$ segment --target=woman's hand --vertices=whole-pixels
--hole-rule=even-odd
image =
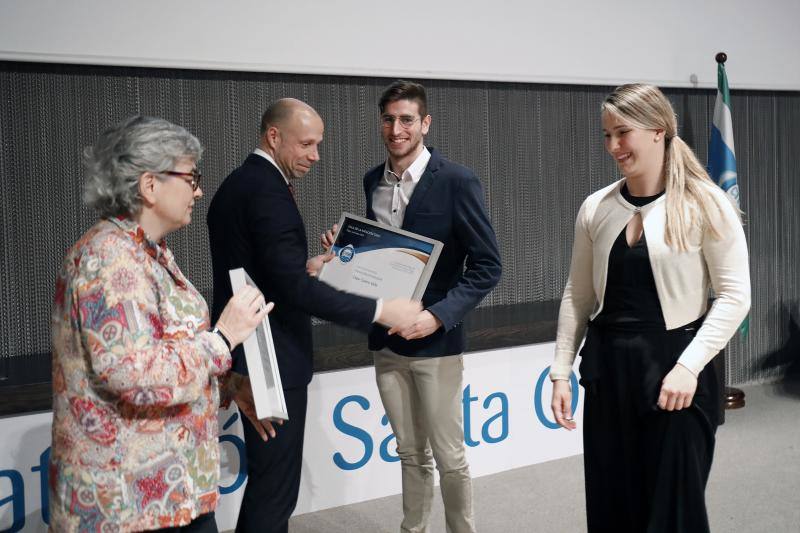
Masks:
[[[657,404],[659,408],[668,411],[679,410],[687,408],[690,406],[697,387],[697,377],[689,370],[681,364],[676,364],[663,380]]]
[[[574,430],[576,426],[571,409],[571,401],[572,395],[571,386],[568,380],[555,380],[552,384],[553,389],[551,406],[556,422],[562,427],[568,430]]]
[[[237,292],[229,301],[223,310],[216,324],[217,328],[221,331],[231,344],[231,350],[248,338],[263,319],[275,307],[272,302],[265,304],[265,298],[257,288],[248,285]]]

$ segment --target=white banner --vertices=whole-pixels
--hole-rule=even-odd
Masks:
[[[301,488],[295,515],[400,493],[400,467],[395,442],[375,385],[373,367],[316,374],[310,386]],[[465,370],[463,395],[464,435],[472,476],[477,477],[582,453],[581,423],[574,433],[556,429],[549,407],[551,388],[547,373],[553,357],[554,343],[547,343],[464,355]],[[0,419],[0,531],[46,531],[47,467],[49,453],[51,413]],[[220,411],[220,439],[222,450],[221,501],[217,511],[217,524],[222,531],[234,528],[246,477],[243,467],[244,445],[238,413],[234,410]],[[577,420],[582,416],[582,396],[573,375],[573,389],[580,392],[574,399]]]

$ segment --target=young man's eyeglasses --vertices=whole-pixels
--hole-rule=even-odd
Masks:
[[[178,177],[189,183],[193,191],[195,191],[198,189],[200,180],[202,178],[202,174],[196,169],[194,169],[190,172],[164,171],[159,173],[170,176]]]
[[[381,115],[381,122],[384,127],[393,127],[395,121],[399,121],[401,126],[404,128],[408,128],[414,125],[414,124],[418,119],[420,117],[409,115],[403,115],[396,117],[392,115]]]

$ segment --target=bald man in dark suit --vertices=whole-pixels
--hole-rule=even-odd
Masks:
[[[341,292],[308,274],[321,264],[318,256],[309,263],[305,228],[294,197],[292,180],[302,178],[319,159],[318,147],[323,137],[324,123],[314,109],[299,100],[283,98],[271,105],[262,116],[259,147],[222,182],[209,207],[208,222],[214,277],[213,316],[218,316],[231,294],[228,270],[241,267],[246,270],[268,301],[276,302],[270,321],[289,417],[287,422],[276,428],[269,420],[257,420],[252,405],[252,395],[247,380],[238,390],[235,401],[242,412],[247,455],[248,480],[237,525],[236,532],[286,532],[299,492],[308,385],[312,378],[313,368],[311,315],[367,332],[375,321],[390,326],[409,325],[409,318],[421,310],[420,304],[406,300],[378,301]],[[244,355],[240,347],[234,353],[233,371],[243,376],[247,373]]]

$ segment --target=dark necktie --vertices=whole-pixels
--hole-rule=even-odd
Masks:
[[[290,182],[288,182],[287,185],[290,193],[295,201],[296,201],[295,193],[293,184]]]

